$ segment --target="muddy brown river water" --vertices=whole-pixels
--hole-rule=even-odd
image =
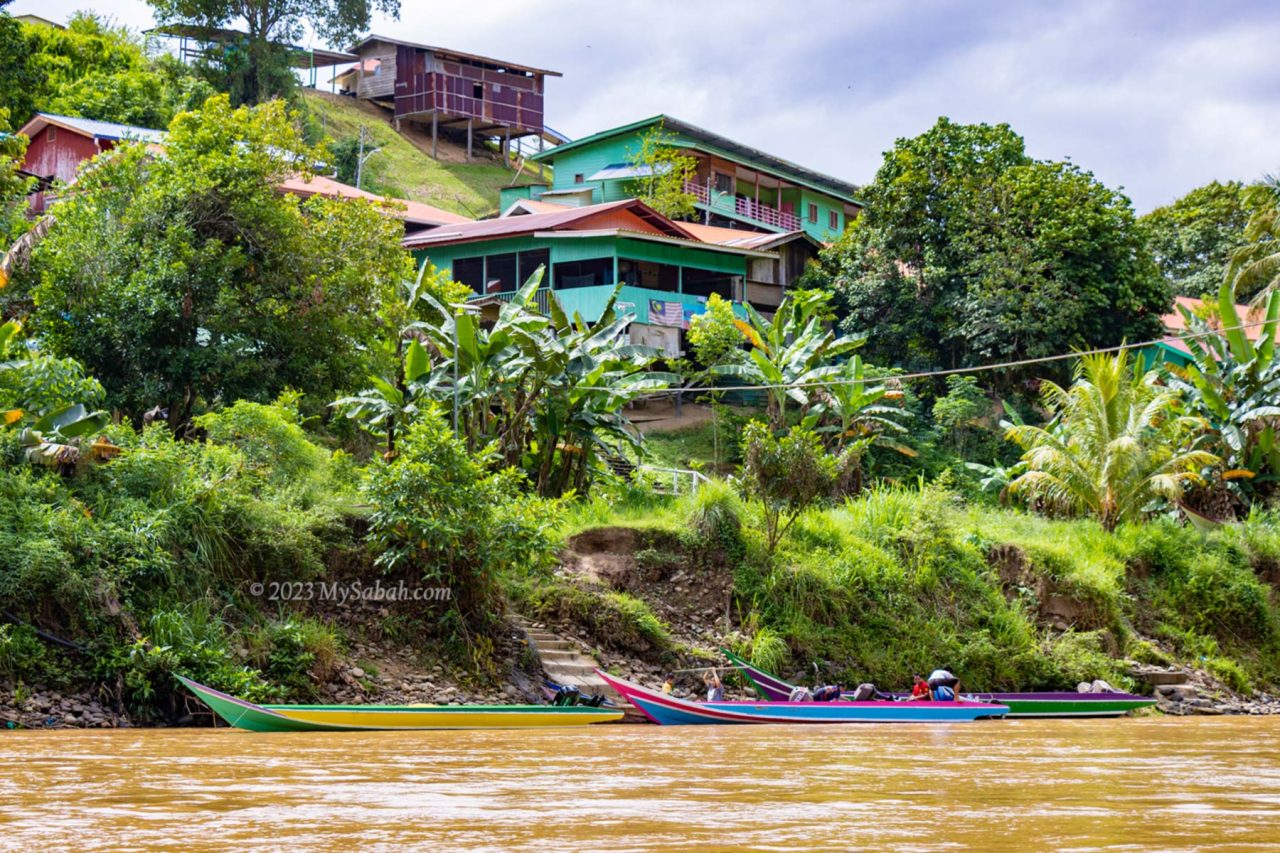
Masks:
[[[1280,846],[1280,717],[1009,721],[943,726],[705,727],[603,726],[585,730],[318,734],[257,734],[227,730],[163,730],[0,732],[0,849],[29,851],[146,849],[341,850],[824,850],[871,848],[887,850],[1253,850]]]

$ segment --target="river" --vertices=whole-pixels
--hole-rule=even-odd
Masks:
[[[27,851],[163,848],[167,849],[558,850],[748,849],[1245,850],[1280,844],[1280,718],[1222,718],[1002,721],[946,726],[740,727],[600,726],[585,730],[315,734],[256,734],[230,730],[0,731],[0,848]]]

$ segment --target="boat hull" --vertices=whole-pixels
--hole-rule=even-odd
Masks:
[[[964,693],[967,697],[1009,706],[1009,719],[1043,717],[1114,717],[1156,704],[1154,699],[1133,694],[1105,693],[1046,692],[1042,693]],[[772,701],[785,701],[790,695],[793,685],[725,651],[731,663],[742,672],[762,698]]]
[[[493,706],[259,705],[242,700],[179,676],[180,681],[231,726],[257,732],[308,731],[344,731],[523,728],[578,726],[620,720],[624,714],[616,709],[527,705]]]
[[[895,701],[856,702],[843,700],[832,702],[692,702],[645,688],[598,671],[601,677],[653,722],[661,725],[752,724],[953,723],[1003,717],[1008,709],[1003,705],[963,701],[931,703],[915,703]]]

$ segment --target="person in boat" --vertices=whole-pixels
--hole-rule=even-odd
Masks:
[[[817,702],[826,702],[839,700],[843,693],[842,687],[838,685],[826,685],[815,688],[811,693],[811,700]]]
[[[945,667],[933,670],[926,683],[932,692],[932,700],[937,701],[954,701],[959,691],[959,680],[948,668]]]
[[[916,673],[913,677],[913,686],[908,701],[929,701],[932,697],[932,692],[927,681],[921,676]]]
[[[715,669],[709,669],[704,674],[704,684],[707,688],[707,702],[724,702],[724,692],[723,685],[719,676]]]

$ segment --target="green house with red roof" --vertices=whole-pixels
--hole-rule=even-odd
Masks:
[[[501,207],[505,210],[520,197],[577,206],[616,201],[633,196],[637,167],[630,162],[645,134],[660,126],[676,146],[696,162],[696,175],[685,187],[694,198],[698,221],[707,225],[777,233],[803,231],[821,243],[837,239],[860,211],[853,184],[801,166],[667,115],[658,115],[560,145],[530,157],[553,166],[554,176],[552,185],[529,185],[503,190]]]

